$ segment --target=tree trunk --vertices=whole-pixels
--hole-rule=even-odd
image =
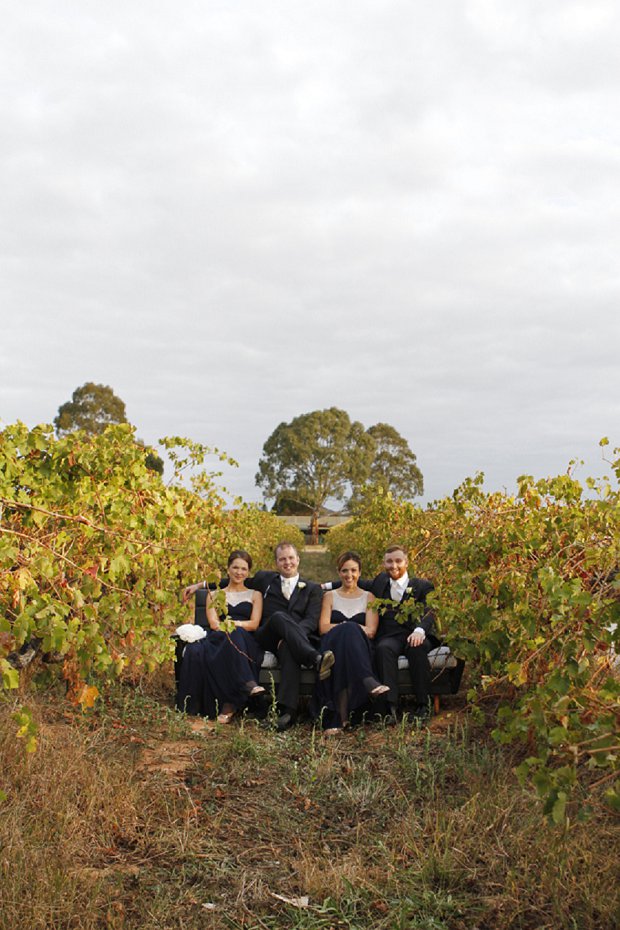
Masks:
[[[318,545],[319,541],[319,516],[317,511],[313,511],[311,519],[311,541],[312,545]]]

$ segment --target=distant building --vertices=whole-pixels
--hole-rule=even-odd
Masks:
[[[318,523],[319,543],[323,541],[326,534],[331,528],[335,527],[347,522],[352,518],[350,514],[344,513],[337,514],[333,513],[320,515]],[[279,515],[278,518],[287,525],[296,527],[304,534],[306,543],[311,545],[312,539],[311,514],[305,515]]]

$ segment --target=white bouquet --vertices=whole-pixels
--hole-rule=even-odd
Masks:
[[[187,643],[191,643],[196,642],[206,637],[207,632],[201,625],[187,623],[181,625],[176,628],[175,633],[181,640]]]

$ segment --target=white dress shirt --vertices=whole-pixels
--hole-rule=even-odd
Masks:
[[[391,593],[390,595],[392,600],[400,602],[402,599],[409,582],[408,574],[406,573],[400,578],[395,580],[393,579],[390,580],[390,589]]]
[[[282,589],[282,593],[287,600],[289,600],[299,580],[299,573],[294,576],[289,578],[280,577]]]
[[[401,602],[406,589],[409,585],[409,578],[406,572],[402,577],[396,580],[392,579],[390,581],[390,595],[392,600],[399,602]],[[413,632],[419,634],[425,638],[426,636],[424,629],[418,626],[414,630]]]

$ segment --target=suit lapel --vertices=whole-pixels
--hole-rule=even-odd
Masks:
[[[278,573],[274,573],[263,593],[263,597],[269,596],[284,600],[281,585],[281,578]]]
[[[417,602],[419,590],[417,584],[416,579],[409,576],[407,586],[403,595],[403,600],[407,599],[411,599]]]

